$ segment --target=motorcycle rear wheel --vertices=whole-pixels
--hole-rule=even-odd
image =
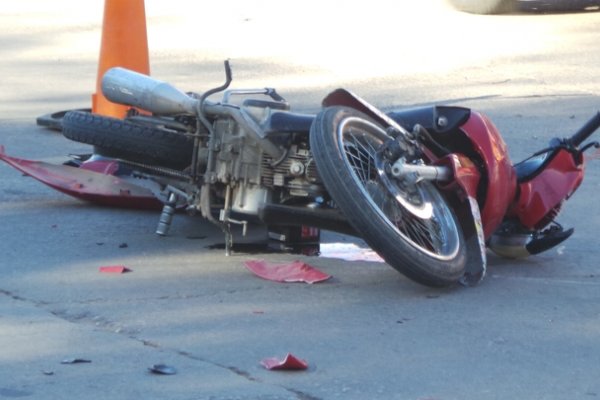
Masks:
[[[310,133],[310,144],[319,173],[330,195],[354,228],[373,249],[391,266],[411,279],[427,286],[442,287],[456,283],[465,273],[466,251],[463,235],[454,213],[438,190],[430,181],[420,181],[407,190],[388,177],[381,163],[380,148],[389,138],[385,130],[358,111],[347,107],[330,107],[323,110],[316,118]]]
[[[193,140],[177,132],[156,126],[152,126],[80,111],[70,111],[65,114],[62,123],[62,131],[64,136],[71,140],[95,146],[95,152],[101,155],[146,164],[151,164],[181,170],[192,164]]]

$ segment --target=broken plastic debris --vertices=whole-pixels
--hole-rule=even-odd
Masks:
[[[320,257],[335,258],[351,261],[355,261],[386,262],[374,251],[367,247],[362,247],[354,243],[320,243]]]
[[[296,261],[289,263],[278,264],[268,262],[264,260],[251,260],[243,263],[249,270],[258,276],[264,279],[279,282],[305,282],[310,284],[323,281],[332,277],[301,261]]]
[[[114,273],[116,274],[129,272],[132,271],[128,268],[122,265],[117,265],[113,266],[101,266],[98,270],[102,273]]]
[[[140,209],[159,209],[163,206],[150,189],[140,186],[135,182],[130,182],[126,179],[88,169],[65,165],[57,165],[45,162],[17,158],[6,155],[4,147],[0,145],[0,159],[26,175],[31,177],[61,192],[80,199],[108,206],[125,207]],[[105,171],[109,171],[115,166],[104,164]]]
[[[66,358],[61,361],[61,364],[72,364],[87,363],[91,363],[91,360],[78,358]]]
[[[149,371],[155,374],[168,375],[173,375],[177,372],[175,368],[164,364],[154,364],[153,366],[148,368]]]
[[[261,363],[266,369],[271,370],[304,370],[308,368],[308,363],[304,360],[299,359],[290,353],[288,353],[285,358],[281,360],[275,357],[263,359]]]

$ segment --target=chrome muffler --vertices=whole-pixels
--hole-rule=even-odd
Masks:
[[[195,115],[199,101],[176,88],[170,84],[124,68],[119,67],[115,67],[108,70],[105,74],[102,80],[102,91],[105,97],[112,102],[135,107],[155,113],[164,115],[185,114]]]

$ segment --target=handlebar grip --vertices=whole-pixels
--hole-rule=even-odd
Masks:
[[[569,139],[572,145],[578,146],[585,140],[595,132],[600,126],[600,110],[589,120]]]

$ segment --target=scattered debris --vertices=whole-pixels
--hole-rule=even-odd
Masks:
[[[130,271],[132,270],[122,265],[116,265],[114,266],[101,266],[98,270],[102,273],[111,273],[120,274],[128,272],[132,272]]]
[[[61,364],[74,364],[87,363],[91,363],[92,361],[87,359],[75,358],[66,358],[61,361]]]
[[[362,247],[354,243],[321,243],[320,248],[320,257],[335,258],[351,261],[364,261],[385,263],[385,261],[373,250],[368,247]]]
[[[261,363],[266,369],[271,370],[304,370],[308,368],[308,363],[304,360],[302,360],[294,356],[290,353],[288,353],[285,358],[281,360],[275,357],[263,359]]]
[[[148,368],[148,370],[152,373],[162,375],[173,375],[177,373],[176,369],[173,367],[163,364],[154,364],[153,366]]]
[[[4,147],[0,145],[0,159],[21,172],[65,194],[84,200],[108,206],[125,207],[140,209],[162,209],[162,202],[156,198],[151,190],[128,181],[126,176],[119,177],[94,171],[89,169],[66,165],[59,165],[38,161],[22,159],[6,155]],[[103,164],[102,167],[105,172],[111,172],[114,168],[114,164]]]
[[[263,279],[279,282],[305,282],[310,284],[320,282],[332,277],[301,261],[296,261],[289,263],[277,264],[268,262],[264,260],[252,260],[244,262],[245,266],[252,272]]]

